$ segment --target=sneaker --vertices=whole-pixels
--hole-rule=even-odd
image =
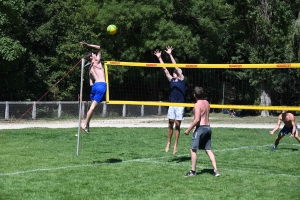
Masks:
[[[274,146],[269,150],[275,150],[276,148],[276,146]]]
[[[218,177],[219,175],[220,177],[220,174],[218,170],[217,169],[214,173],[214,176]]]
[[[82,125],[81,127],[83,131],[85,131],[89,136],[89,131],[88,127],[83,128],[85,127]]]
[[[194,172],[190,171],[183,176],[187,177],[192,176],[196,176],[196,172],[192,173]]]
[[[82,129],[88,134],[89,134],[89,129],[87,128]]]

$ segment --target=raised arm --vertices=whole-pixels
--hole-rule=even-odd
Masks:
[[[173,56],[172,55],[173,47],[171,46],[167,46],[165,52],[169,55],[172,62],[172,64],[176,64],[176,62]],[[184,77],[182,73],[182,70],[180,68],[176,67],[175,68],[177,71],[178,76],[181,81],[182,79],[183,81]]]
[[[156,55],[159,60],[161,64],[165,64],[164,63],[161,57],[161,51],[157,49],[154,51],[154,55]],[[166,67],[162,67],[166,76],[169,81],[173,78],[172,77]]]
[[[80,42],[81,45],[85,47],[88,47],[100,50],[100,46],[99,45],[89,44],[85,42]]]
[[[165,52],[169,55],[172,62],[172,64],[176,64],[176,62],[173,56],[172,55],[172,50],[173,50],[172,46],[167,46]]]
[[[96,60],[93,60],[97,62],[95,63],[100,63],[101,58],[101,54],[100,47],[99,45],[89,44],[85,42],[80,42],[81,45],[85,47],[89,47],[95,49],[99,50],[98,51],[96,55],[97,56],[93,58]]]

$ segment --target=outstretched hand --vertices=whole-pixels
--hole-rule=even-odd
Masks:
[[[161,57],[161,51],[157,49],[154,51],[154,56],[155,54],[158,58]]]
[[[167,46],[165,51],[167,54],[171,54],[173,49],[173,47],[171,46]]]
[[[272,136],[274,133],[274,131],[269,131],[269,132]]]

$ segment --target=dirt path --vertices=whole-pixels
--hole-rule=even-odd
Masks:
[[[92,119],[90,126],[93,127],[115,127],[119,128],[124,127],[148,127],[167,128],[168,123],[168,119],[162,117],[160,118],[134,118],[126,119],[128,118],[122,119]],[[78,120],[69,120],[51,121],[38,120],[34,121],[30,121],[10,122],[6,121],[4,122],[0,122],[0,129],[15,129],[32,128],[36,127],[49,128],[77,128],[79,124]],[[257,123],[253,124],[239,123],[229,123],[211,122],[211,127],[217,127],[240,128],[258,128],[273,129],[275,124],[267,124],[269,123],[261,124]],[[186,118],[182,123],[181,128],[187,128],[190,124],[192,119]]]

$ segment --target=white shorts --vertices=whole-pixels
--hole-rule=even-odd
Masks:
[[[167,114],[168,119],[183,120],[184,112],[184,107],[178,107],[170,106],[168,110],[168,116]]]

